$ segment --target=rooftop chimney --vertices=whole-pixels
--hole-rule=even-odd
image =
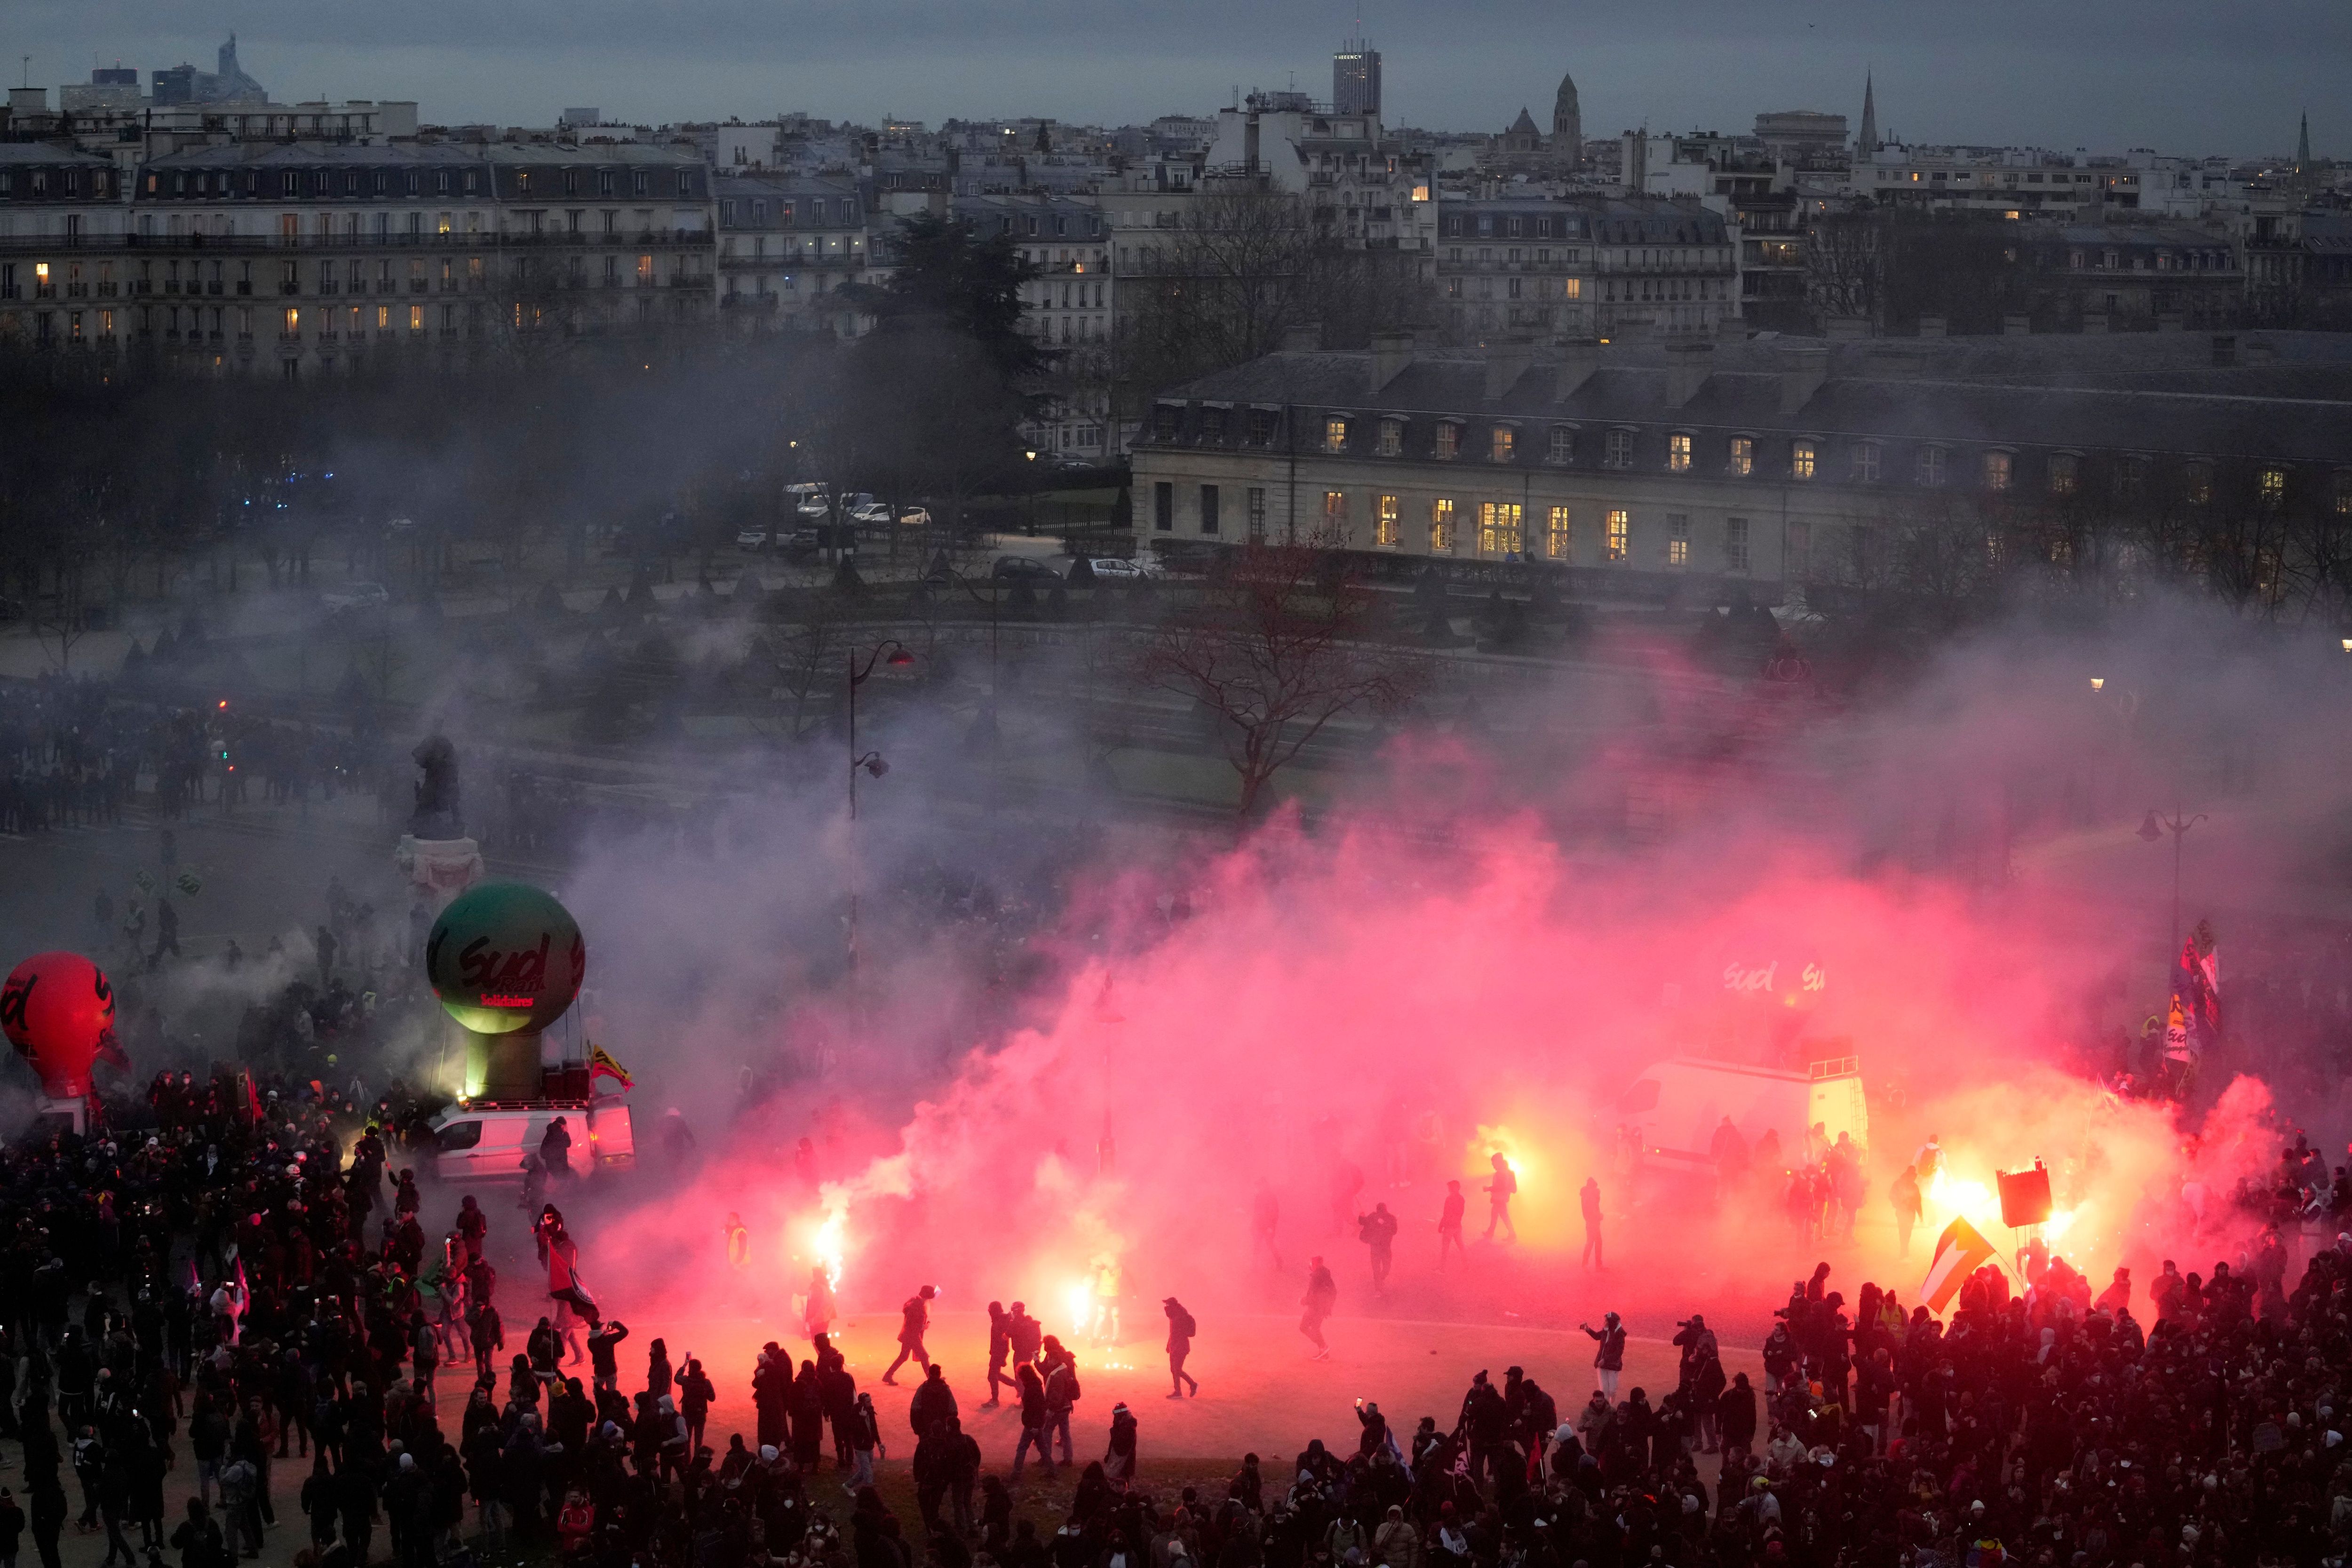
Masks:
[[[1244,159],[1245,174],[1254,178],[1259,172],[1261,162],[1261,137],[1260,116],[1254,109],[1246,116],[1244,123]]]
[[[1708,340],[1675,340],[1666,344],[1666,405],[1672,408],[1680,408],[1688,405],[1706,385],[1712,373],[1713,342]]]
[[[1825,345],[1810,344],[1782,348],[1780,373],[1780,412],[1791,415],[1805,406],[1826,381],[1831,350]]]
[[[1372,359],[1372,383],[1370,391],[1376,395],[1385,388],[1410,366],[1414,357],[1415,335],[1411,330],[1374,332],[1371,337]]]
[[[1564,402],[1575,395],[1598,369],[1601,362],[1601,348],[1596,339],[1570,340],[1565,345],[1554,389],[1554,402]]]
[[[1531,353],[1527,344],[1513,342],[1490,345],[1486,352],[1485,370],[1485,398],[1490,402],[1502,398],[1521,378],[1530,363]]]

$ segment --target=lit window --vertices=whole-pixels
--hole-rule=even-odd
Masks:
[[[1612,429],[1606,433],[1604,447],[1604,466],[1613,468],[1630,468],[1633,461],[1633,432],[1623,429]]]
[[[1496,426],[1491,431],[1490,447],[1490,460],[1496,463],[1507,463],[1513,460],[1515,447],[1515,431],[1509,426]]]
[[[1501,502],[1486,502],[1480,505],[1480,552],[1486,555],[1501,556],[1517,554],[1520,550],[1522,509],[1519,503]]]
[[[1434,553],[1451,552],[1455,547],[1455,502],[1450,498],[1439,498],[1433,501],[1430,530],[1430,549]]]
[[[1755,441],[1751,437],[1738,437],[1732,438],[1729,447],[1728,471],[1735,477],[1748,478],[1754,472]]]
[[[1325,437],[1325,449],[1327,453],[1340,454],[1347,450],[1348,423],[1344,417],[1330,417],[1326,420]]]
[[[2079,480],[2079,459],[2074,454],[2054,452],[2048,460],[2048,489],[2052,495],[2067,496],[2075,493]]]
[[[2003,450],[1985,453],[1982,466],[1983,482],[1986,489],[1997,491],[2005,491],[2011,488],[2013,480],[2013,456]]]
[[[1458,454],[1461,427],[1453,422],[1441,422],[1436,428],[1435,456],[1442,459],[1452,459]]]
[[[1947,468],[1947,451],[1944,447],[1931,446],[1921,448],[1916,457],[1915,474],[1916,482],[1923,487],[1938,487],[1945,482]]]
[[[1816,458],[1815,445],[1810,441],[1801,440],[1791,444],[1790,476],[1795,480],[1810,480],[1814,477]]]
[[[2286,477],[2284,470],[2274,467],[2265,467],[2258,473],[2258,497],[2262,504],[2267,507],[2274,507],[2284,501]]]
[[[1384,418],[1380,422],[1379,444],[1378,447],[1379,455],[1385,457],[1396,457],[1402,453],[1404,425],[1402,419]]]
[[[1572,539],[1570,508],[1564,505],[1553,505],[1549,509],[1546,539],[1546,552],[1549,559],[1564,563],[1572,560]]]
[[[1668,468],[1674,472],[1687,472],[1691,467],[1692,454],[1692,437],[1687,434],[1677,433],[1669,436],[1668,451]]]
[[[1573,461],[1574,431],[1569,426],[1553,426],[1549,433],[1547,456],[1549,462],[1559,465],[1568,465]]]
[[[1726,570],[1732,573],[1744,574],[1749,570],[1749,540],[1748,521],[1741,518],[1728,518],[1726,522],[1724,551]]]
[[[1630,557],[1630,511],[1622,510],[1612,510],[1607,513],[1606,534],[1606,556],[1610,562],[1624,562]]]
[[[1680,567],[1688,565],[1690,535],[1689,520],[1686,514],[1667,514],[1667,563],[1670,566]]]
[[[284,332],[290,337],[298,334],[299,330],[299,310],[296,308],[287,308],[284,311]]]
[[[2210,463],[2197,461],[2187,464],[2184,469],[2183,492],[2186,500],[2192,504],[2202,505],[2210,501],[2212,473]]]
[[[1349,520],[1347,494],[1341,490],[1326,490],[1323,496],[1323,516],[1327,532],[1334,542],[1346,537]]]
[[[2352,515],[2352,470],[2337,472],[2334,478],[2333,489],[2333,510],[2339,515]]]
[[[1855,483],[1875,483],[1880,476],[1880,446],[1874,442],[1864,441],[1854,444],[1851,453],[1851,478]]]
[[[421,332],[425,328],[424,314],[424,307],[420,305],[412,305],[409,309],[409,328],[414,332]]]
[[[1392,494],[1381,494],[1377,499],[1375,544],[1383,548],[1395,548],[1401,543],[1401,510],[1399,498]]]

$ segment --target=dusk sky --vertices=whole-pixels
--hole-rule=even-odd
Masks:
[[[1118,123],[1214,109],[1238,88],[1297,86],[1327,96],[1329,51],[1355,25],[1349,5],[1202,0],[1177,8],[1078,0],[709,0],[630,6],[613,0],[420,0],[387,6],[287,0],[16,0],[12,53],[31,56],[31,80],[51,88],[115,61],[146,71],[187,60],[209,69],[218,41],[234,29],[245,68],[282,101],[319,96],[416,99],[427,121],[542,124],[573,103],[635,121],[765,116],[782,110],[866,121],[1042,113],[1070,121]],[[1911,140],[2243,154],[2292,151],[2298,111],[2310,107],[2316,152],[2352,154],[2333,118],[2352,58],[2352,8],[2339,0],[2277,0],[2256,10],[2160,0],[2081,0],[2063,6],[2004,0],[1932,7],[1870,0],[1679,0],[1669,5],[1597,7],[1534,0],[1477,0],[1437,8],[1370,0],[1362,24],[1384,56],[1389,121],[1436,129],[1500,130],[1524,102],[1543,121],[1563,68],[1579,81],[1588,135],[1631,128],[1745,130],[1758,110],[1805,107],[1858,115],[1865,68],[1876,70],[1880,128]]]

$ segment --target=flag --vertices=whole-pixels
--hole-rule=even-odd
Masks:
[[[2210,923],[2201,920],[2184,943],[2179,958],[2174,981],[2175,993],[2191,1018],[2210,1036],[2219,1036],[2221,1025],[2218,947]]]
[[[1930,1267],[1919,1291],[1919,1299],[1934,1312],[1939,1313],[1972,1272],[1995,1255],[1995,1248],[1964,1218],[1956,1217],[1940,1236],[1932,1257]]]
[[[628,1071],[602,1047],[592,1043],[590,1049],[590,1074],[592,1083],[598,1075],[608,1076],[615,1079],[624,1089],[634,1088],[634,1080]]]
[[[200,893],[203,884],[200,877],[193,870],[182,870],[174,879],[174,884],[184,895],[192,897]]]

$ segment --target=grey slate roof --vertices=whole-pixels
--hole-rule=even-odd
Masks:
[[[1782,412],[1782,369],[1793,357],[1754,341],[1717,349],[1706,383],[1682,406],[1669,406],[1663,351],[1634,345],[1601,348],[1600,364],[1565,400],[1554,400],[1562,368],[1559,352],[1541,353],[1500,396],[1487,398],[1485,358],[1457,351],[1423,353],[1377,392],[1371,385],[1373,355],[1342,352],[1281,352],[1161,394],[1160,403],[1196,401],[1406,417],[1414,426],[1446,416],[1475,424],[1507,419],[1532,426],[1559,422],[1597,428],[1612,424],[1793,436],[1854,437],[2240,457],[2352,464],[2352,341],[2342,334],[2270,332],[2253,337],[2276,348],[2277,363],[2214,367],[2207,335],[2147,334],[2155,353],[2122,338],[1945,340],[1926,345],[1918,374],[1897,374],[1872,352],[1887,342],[1843,344],[1829,353],[1826,379],[1795,411]],[[2204,357],[2202,366],[2181,364],[2178,343]]]

